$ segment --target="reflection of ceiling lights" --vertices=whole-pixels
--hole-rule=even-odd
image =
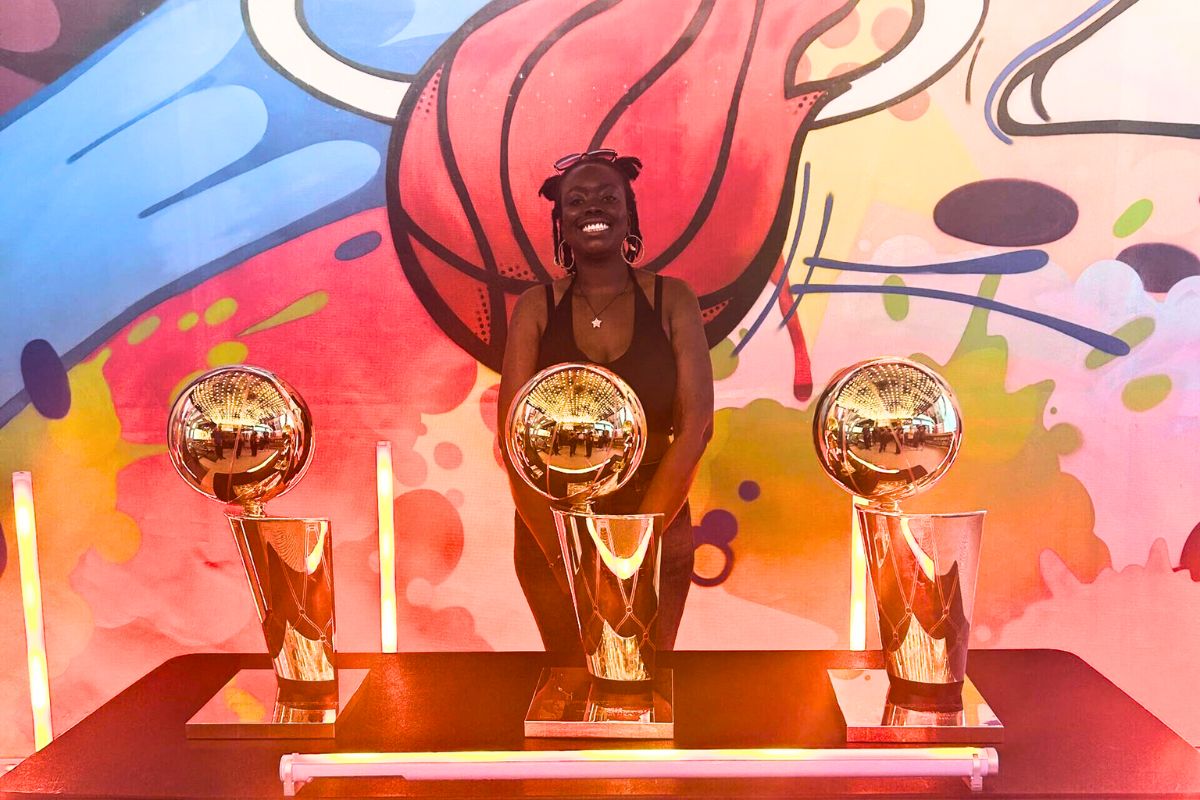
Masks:
[[[576,369],[557,372],[537,384],[531,391],[527,402],[543,414],[559,422],[591,422],[608,419],[619,414],[624,405],[622,394],[615,385],[594,372]]]
[[[885,363],[868,366],[854,375],[842,390],[838,399],[841,405],[869,419],[906,419],[919,416],[931,416],[928,411],[944,394],[940,384],[924,372],[904,364]]]
[[[244,427],[259,426],[264,422],[287,414],[290,410],[287,398],[270,382],[259,375],[251,373],[226,372],[202,381],[193,388],[191,398],[193,403],[203,416],[220,426]]]

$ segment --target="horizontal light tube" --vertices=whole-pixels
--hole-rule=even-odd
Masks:
[[[968,780],[976,791],[982,788],[982,778],[999,773],[998,754],[994,748],[958,747],[925,748],[657,750],[504,751],[388,753],[292,754],[280,758],[280,778],[287,796],[312,779],[326,777],[400,777],[409,780],[656,779],[707,778],[873,778],[914,778],[959,777]]]

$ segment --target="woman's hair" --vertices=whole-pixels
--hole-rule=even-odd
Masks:
[[[539,195],[553,202],[551,214],[553,246],[557,263],[561,247],[562,257],[561,266],[569,273],[573,274],[575,270],[575,258],[568,245],[563,242],[561,229],[562,209],[561,187],[563,179],[573,170],[585,164],[604,164],[612,167],[620,177],[624,191],[629,220],[629,234],[638,238],[626,245],[627,260],[634,261],[640,258],[644,248],[636,203],[636,197],[631,185],[640,173],[643,163],[635,156],[620,156],[611,160],[586,156],[563,172],[547,178],[539,189]]]

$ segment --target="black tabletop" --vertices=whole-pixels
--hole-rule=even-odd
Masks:
[[[338,656],[344,668],[371,668],[361,696],[341,720],[334,740],[188,740],[184,723],[241,667],[268,667],[265,656],[199,654],[170,659],[0,779],[0,797],[282,797],[278,759],[285,753],[672,747],[694,749],[740,747],[845,747],[845,725],[825,670],[840,667],[879,667],[879,654],[834,651],[682,652],[660,657],[675,673],[676,738],[671,743],[525,739],[522,721],[541,668],[550,663],[544,653],[424,653]],[[985,779],[984,797],[1200,796],[1200,753],[1078,657],[1055,650],[972,652],[968,674],[1005,726],[999,775]],[[300,790],[299,796],[529,797],[654,796],[729,797],[838,796],[864,794],[970,797],[965,781],[946,778],[874,781],[842,779],[616,780],[453,782],[408,782],[397,779],[319,779]]]

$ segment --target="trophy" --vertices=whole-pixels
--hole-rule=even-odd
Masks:
[[[883,358],[855,364],[834,376],[816,404],[813,432],[818,458],[825,471],[854,497],[854,510],[875,598],[887,681],[877,670],[830,670],[830,677],[847,722],[848,739],[856,741],[995,743],[1003,729],[966,674],[969,637],[976,588],[984,511],[948,514],[914,514],[901,511],[900,501],[930,488],[947,472],[958,454],[963,425],[955,397],[946,382],[929,368],[907,359]]]
[[[538,373],[518,391],[502,433],[509,457],[519,476],[551,503],[587,669],[555,668],[544,670],[526,720],[526,736],[669,738],[673,735],[671,711],[671,678],[669,670],[655,670],[655,646],[651,632],[658,612],[660,551],[663,526],[662,514],[596,514],[593,502],[618,490],[635,474],[647,444],[644,408],[630,387],[614,373],[597,365],[569,363],[553,366]]]
[[[174,468],[190,487],[211,498],[228,504],[227,516],[244,566],[273,666],[272,670],[241,670],[186,724],[189,738],[330,737],[338,716],[365,677],[366,670],[335,670],[332,550],[329,519],[268,517],[264,503],[284,493],[304,475],[312,459],[314,441],[311,414],[299,394],[271,372],[249,366],[229,366],[208,371],[185,387],[171,409],[167,434],[168,451]]]

